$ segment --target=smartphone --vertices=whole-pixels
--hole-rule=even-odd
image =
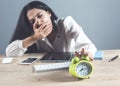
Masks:
[[[31,64],[38,59],[36,58],[28,58],[24,60],[19,64]]]

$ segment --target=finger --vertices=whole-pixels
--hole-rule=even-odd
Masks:
[[[39,29],[41,29],[42,32],[47,26],[46,22],[45,24],[44,22]]]
[[[79,57],[79,53],[76,51],[75,50],[75,54],[78,58]]]
[[[82,48],[81,53],[83,56],[84,54],[84,48]]]
[[[81,59],[82,56],[79,52],[75,51],[75,56],[77,56],[81,61],[82,57]]]
[[[52,27],[50,27],[43,32],[47,35],[49,35],[52,31]]]
[[[50,34],[52,32],[52,28],[47,29],[44,33],[45,35],[46,33],[46,36]]]
[[[84,53],[85,57],[88,56],[88,53]]]
[[[87,53],[85,53],[85,56],[88,56],[91,62],[92,60],[93,62],[93,59],[91,55]]]
[[[46,33],[50,31],[52,31],[53,26],[51,25],[49,25],[45,27],[43,31]]]
[[[89,57],[92,62],[93,60],[93,58]]]
[[[40,25],[40,27],[35,29],[39,34],[44,35],[45,31],[44,33],[43,28],[47,27],[44,25]]]
[[[40,30],[39,33],[41,33],[44,37],[44,38],[49,35],[52,31],[52,27],[50,26],[45,26],[45,29]]]

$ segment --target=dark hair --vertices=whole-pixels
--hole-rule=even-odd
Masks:
[[[22,10],[20,14],[20,15],[17,26],[16,25],[16,29],[10,42],[10,43],[15,40],[19,39],[23,39],[31,35],[32,35],[33,31],[32,26],[31,26],[29,21],[27,17],[27,14],[28,10],[35,8],[42,9],[51,13],[52,17],[51,15],[51,20],[53,24],[53,21],[57,19],[58,18],[49,6],[48,6],[44,3],[40,1],[33,1],[29,3],[22,9]]]

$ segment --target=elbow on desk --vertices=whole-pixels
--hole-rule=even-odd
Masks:
[[[9,57],[16,57],[24,55],[24,51],[19,49],[20,50],[16,49],[15,50],[6,48],[6,56]]]

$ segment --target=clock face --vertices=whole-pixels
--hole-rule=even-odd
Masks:
[[[84,62],[79,63],[76,67],[76,71],[77,75],[81,76],[85,76],[89,75],[92,71],[92,65],[90,63]]]

